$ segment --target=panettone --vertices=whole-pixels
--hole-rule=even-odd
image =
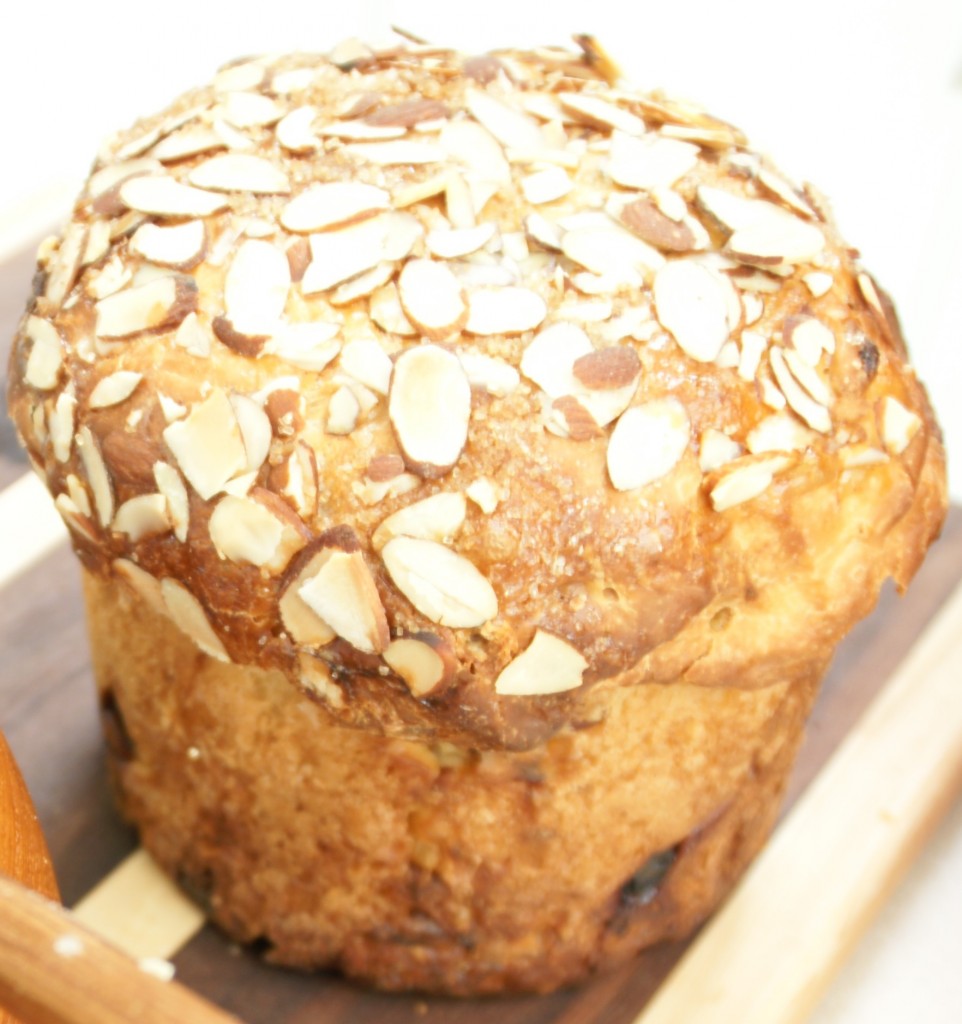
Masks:
[[[904,588],[941,526],[946,504],[943,448],[928,401],[909,364],[891,305],[842,240],[819,194],[793,185],[732,126],[690,105],[628,89],[591,39],[578,55],[555,49],[470,56],[416,43],[379,51],[351,42],[328,54],[247,59],[106,143],[63,234],[41,246],[34,295],[11,354],[10,408],[35,468],[51,489],[83,566],[95,671],[118,800],[148,849],[230,935],[286,965],[336,968],[380,987],[469,993],[553,989],[693,928],[719,901],[768,835],[820,679],[841,636],[872,607],[886,578]]]

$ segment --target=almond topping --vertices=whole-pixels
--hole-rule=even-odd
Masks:
[[[113,519],[114,507],[113,486],[97,440],[87,426],[82,426],[77,434],[75,441],[93,496],[98,520],[101,526],[106,528]]]
[[[481,288],[468,295],[469,312],[465,330],[476,335],[517,334],[536,328],[547,316],[547,306],[544,300],[538,293],[523,287],[508,286],[497,288]]]
[[[297,586],[297,594],[308,607],[334,630],[336,634],[361,651],[372,654],[379,653],[387,647],[390,637],[386,616],[373,579],[360,551],[333,550],[316,573]]]
[[[417,97],[395,104],[384,106],[365,116],[364,120],[369,124],[399,126],[407,128],[425,121],[433,121],[449,117],[449,109],[438,100]]]
[[[23,331],[24,335],[31,343],[24,374],[25,382],[37,390],[46,391],[51,390],[57,386],[63,357],[60,334],[51,322],[30,314],[27,318]]]
[[[760,496],[771,484],[775,473],[789,465],[789,458],[770,458],[760,460],[753,460],[728,471],[712,489],[710,494],[714,509],[720,512]]]
[[[228,192],[241,191],[259,195],[286,194],[291,190],[287,175],[268,159],[250,154],[233,152],[209,157],[190,171],[188,181],[193,186],[218,192]]]
[[[463,165],[481,180],[499,185],[508,183],[512,180],[511,169],[501,147],[491,133],[480,124],[470,121],[449,120],[442,128],[437,142],[451,159]],[[449,218],[455,226],[469,226],[453,217],[449,208]]]
[[[331,363],[340,351],[341,345],[337,338],[341,329],[339,324],[319,321],[305,321],[291,324],[283,324],[271,337],[265,345],[264,350],[293,365],[309,371],[318,372]]]
[[[653,293],[658,319],[671,334],[686,354],[700,362],[711,362],[717,357],[729,335],[729,321],[730,313],[728,297],[719,277],[706,267],[692,260],[678,259],[669,262],[655,274]]]
[[[707,428],[701,435],[699,443],[699,467],[702,473],[707,473],[719,468],[739,457],[743,450],[740,444],[723,432],[713,428]]]
[[[205,217],[228,206],[229,201],[223,195],[184,184],[167,175],[146,175],[129,178],[120,185],[119,198],[129,209],[160,216],[183,217]]]
[[[572,690],[582,685],[584,672],[588,667],[588,662],[575,647],[553,634],[537,628],[531,644],[502,670],[495,683],[495,691],[502,696],[536,696]]]
[[[621,222],[645,242],[662,251],[675,252],[689,252],[695,248],[696,240],[692,229],[683,221],[676,221],[666,216],[658,206],[649,199],[641,198],[629,203],[622,208],[619,215]]]
[[[377,289],[371,296],[369,304],[369,311],[372,320],[387,333],[407,337],[415,336],[418,332],[404,314],[401,304],[396,284],[392,281]]]
[[[405,536],[440,542],[448,542],[454,538],[463,524],[466,514],[466,503],[463,495],[455,492],[440,492],[403,508],[389,516],[377,527],[372,536],[372,544],[379,552],[389,540],[397,536]]]
[[[280,215],[281,224],[289,230],[304,233],[339,228],[371,216],[390,207],[390,196],[385,190],[371,185],[350,181],[314,184],[297,195],[285,206]]]
[[[425,240],[428,249],[433,255],[446,259],[453,259],[471,254],[485,246],[494,236],[497,230],[494,222],[486,222],[479,225],[449,229],[441,228],[430,231]]]
[[[670,186],[695,166],[698,160],[698,147],[689,143],[650,134],[638,138],[616,130],[612,136],[608,173],[615,182],[629,188],[644,190]]]
[[[150,156],[163,162],[172,162],[213,150],[222,148],[226,145],[219,135],[211,128],[202,125],[189,127],[169,135],[157,142],[150,151]]]
[[[645,242],[612,221],[610,223],[576,228],[565,233],[561,242],[562,251],[572,260],[596,274],[607,276],[629,285],[637,287],[641,282],[645,270],[657,270],[665,264],[664,257]]]
[[[260,93],[241,90],[228,92],[225,99],[223,111],[224,117],[234,128],[243,129],[268,125],[277,122],[283,114],[283,110],[279,104],[271,98]]]
[[[586,440],[603,435],[603,431],[589,410],[574,395],[564,395],[552,401],[552,415],[547,425],[552,432],[561,432],[568,437],[576,441]],[[554,427],[561,428],[556,431]]]
[[[139,495],[124,502],[119,508],[113,521],[112,528],[115,532],[127,534],[131,543],[135,543],[144,538],[164,533],[172,527],[168,516],[167,503],[163,495],[156,493]]]
[[[167,615],[167,609],[162,597],[160,583],[156,578],[128,559],[120,558],[112,560],[112,570],[126,582],[136,595],[158,614]]]
[[[253,398],[239,394],[233,394],[228,397],[241,434],[246,456],[244,471],[257,471],[266,460],[269,452],[272,438],[272,424],[266,412]]]
[[[921,420],[919,416],[907,408],[894,397],[886,396],[882,403],[881,416],[881,429],[883,442],[888,451],[897,455],[904,452],[921,427]]]
[[[439,638],[427,633],[419,633],[415,636],[405,637],[392,641],[383,653],[383,658],[393,671],[402,678],[414,696],[420,698],[426,697],[437,690],[453,675],[454,663],[453,655]]]
[[[374,338],[358,338],[347,343],[342,350],[340,358],[340,366],[343,371],[356,380],[381,395],[388,395],[393,367],[391,360],[380,343]]]
[[[243,242],[238,249],[225,276],[224,289],[225,314],[233,331],[249,338],[266,338],[277,329],[286,305],[291,281],[289,264],[284,252],[270,242],[254,239]]]
[[[575,361],[594,352],[590,338],[580,326],[562,321],[548,326],[539,332],[523,352],[520,365],[521,373],[537,384],[553,399],[579,391],[578,382],[572,373]]]
[[[395,478],[404,472],[404,460],[395,453],[375,455],[368,464],[365,474],[372,482],[384,482]]]
[[[435,478],[449,471],[457,461],[466,442],[471,411],[471,387],[456,355],[436,345],[427,344],[406,350],[396,359],[390,390],[388,409],[390,419],[407,464],[412,471],[425,478]]]
[[[759,266],[801,263],[812,259],[822,251],[825,245],[824,235],[818,227],[793,215],[774,205],[763,201],[754,201],[754,210],[748,223],[736,229],[728,241],[726,251],[741,262]]]
[[[786,344],[792,346],[804,362],[812,367],[817,367],[823,352],[830,354],[835,351],[835,338],[832,330],[820,321],[812,317],[787,317],[783,326],[783,338]]]
[[[568,194],[573,187],[573,183],[564,169],[559,167],[550,167],[529,175],[521,180],[521,186],[525,199],[530,203],[535,205],[552,202]]]
[[[344,152],[364,162],[382,166],[415,165],[444,162],[446,155],[445,151],[438,145],[432,142],[402,139],[392,139],[387,141],[347,143],[344,147]]]
[[[481,625],[498,615],[497,597],[491,585],[471,562],[443,545],[430,540],[401,536],[389,540],[381,552],[386,568],[396,586],[421,614],[436,623],[454,628],[473,628]]]
[[[48,425],[50,440],[55,458],[62,463],[68,461],[73,442],[75,418],[77,401],[73,394],[65,390],[59,394],[55,403],[48,416]]]
[[[206,654],[220,661],[229,663],[230,659],[223,644],[211,626],[205,610],[196,597],[180,583],[170,578],[165,578],[160,582],[162,596],[169,615],[177,626]]]
[[[313,129],[313,123],[318,115],[318,110],[314,106],[306,105],[294,109],[279,121],[275,129],[275,134],[281,146],[292,152],[300,154],[312,152],[317,149],[321,141]]]
[[[44,295],[52,311],[59,309],[72,289],[79,271],[87,242],[87,227],[81,223],[73,222],[66,229],[59,247],[47,268],[47,277]]]
[[[153,464],[153,475],[159,491],[165,498],[168,516],[177,540],[182,543],[186,542],[189,525],[189,497],[182,478],[175,468],[166,462],[158,461]]]
[[[371,125],[364,120],[357,118],[316,126],[315,130],[319,136],[348,140],[362,141],[369,140],[391,140],[401,138],[406,134],[405,129],[399,126],[381,126]]]
[[[638,117],[608,101],[585,93],[562,93],[557,96],[563,108],[583,123],[602,130],[616,129],[629,135],[640,136],[646,133],[645,123]]]
[[[522,150],[538,150],[544,148],[544,140],[539,123],[519,109],[513,107],[480,89],[468,87],[465,93],[465,102],[468,110],[474,118],[504,146]]]
[[[275,572],[282,571],[296,551],[304,546],[304,540],[289,522],[283,521],[261,502],[252,498],[227,494],[218,501],[209,519],[209,532],[211,540],[220,557],[239,563],[249,563]]]
[[[121,370],[113,373],[103,378],[95,385],[88,399],[88,407],[92,409],[100,409],[118,404],[126,400],[134,391],[142,379],[142,374],[138,372]]]
[[[143,284],[114,293],[96,303],[96,335],[102,338],[124,338],[145,331],[174,328],[190,313],[195,310],[197,302],[197,286],[192,278],[179,275],[156,277]]]
[[[813,271],[803,275],[803,280],[813,297],[821,297],[828,293],[832,288],[834,284],[834,279],[831,273],[820,271]]]
[[[423,334],[433,340],[441,340],[460,330],[467,321],[468,308],[460,283],[450,269],[443,264],[426,259],[412,259],[405,264],[398,278],[398,294],[403,309],[409,320]]]
[[[831,418],[827,408],[812,398],[799,384],[788,366],[783,350],[776,347],[769,351],[769,361],[777,383],[789,406],[799,416],[813,429],[826,434],[831,431]]]
[[[627,346],[616,346],[591,352],[578,358],[573,365],[573,374],[584,387],[595,390],[610,390],[620,388],[632,383],[641,371],[641,363],[634,349]]]
[[[625,411],[617,422],[609,440],[607,452],[608,473],[614,487],[622,491],[633,490],[667,475],[677,464],[688,447],[690,436],[690,422],[685,408],[676,398],[653,400]]]
[[[179,224],[165,227],[150,223],[142,224],[135,232],[129,243],[129,250],[156,264],[183,268],[191,267],[200,260],[206,247],[206,234],[203,221],[194,220]]]
[[[325,429],[327,433],[337,435],[345,435],[351,433],[355,428],[361,411],[359,401],[350,388],[342,385],[333,394],[328,405],[328,416]]]
[[[471,386],[479,388],[497,397],[503,397],[514,392],[520,383],[518,371],[508,363],[501,359],[470,351],[459,351],[458,355]]]
[[[223,391],[215,390],[202,402],[194,405],[186,418],[174,421],[163,430],[163,437],[184,475],[201,497],[207,500],[223,489],[231,478],[245,469],[248,459],[240,428],[230,402]]]
[[[746,439],[747,449],[753,454],[761,454],[773,451],[785,451],[802,450],[810,444],[813,436],[810,431],[800,424],[797,419],[784,412],[777,412],[761,420],[749,433]]]

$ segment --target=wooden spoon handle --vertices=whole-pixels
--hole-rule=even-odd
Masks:
[[[175,982],[162,980],[140,969],[136,963],[83,927],[65,909],[7,878],[0,877],[0,1001],[29,1024],[185,1024],[238,1024],[237,1020]]]

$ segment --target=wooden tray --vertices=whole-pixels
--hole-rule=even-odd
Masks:
[[[136,837],[116,819],[108,793],[81,609],[78,574],[72,554],[63,543],[33,568],[3,586],[0,601],[0,723],[20,764],[47,837],[65,904],[71,907],[136,847]],[[329,976],[305,976],[266,967],[208,927],[174,958],[179,980],[250,1024],[287,1024],[379,1021],[385,1024],[439,1020],[456,1024],[624,1024],[632,1023],[683,951],[683,944],[661,946],[638,961],[579,990],[550,996],[464,1001],[370,994]],[[954,509],[943,535],[905,599],[886,591],[875,614],[852,633],[839,652],[812,717],[790,792],[790,802],[808,785],[907,652],[962,576],[962,510]],[[32,251],[15,254],[0,271],[0,354],[3,358],[30,279],[33,256]],[[27,470],[8,422],[0,419],[0,492]],[[17,545],[17,537],[3,536],[1,545]]]

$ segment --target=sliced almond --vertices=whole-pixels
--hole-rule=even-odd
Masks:
[[[60,335],[55,326],[49,321],[31,314],[26,319],[23,330],[24,337],[31,343],[24,373],[24,379],[27,384],[40,391],[49,391],[57,386],[63,359],[62,343]]]
[[[361,118],[357,118],[318,125],[313,129],[321,136],[350,141],[373,141],[393,140],[403,137],[406,133],[404,128],[399,126],[384,126],[372,125]]]
[[[514,392],[520,383],[520,378],[517,370],[504,360],[473,351],[459,350],[458,355],[472,388],[477,387],[496,397],[503,397]]]
[[[71,392],[64,390],[58,396],[48,415],[48,425],[50,441],[55,458],[62,463],[68,461],[73,441],[77,402],[76,398]]]
[[[447,180],[445,190],[445,211],[449,222],[455,229],[472,227],[477,224],[477,216],[485,204],[476,196],[477,186],[472,187],[461,174],[449,171],[446,175]],[[474,125],[483,136],[487,137],[493,147],[498,146],[480,126]],[[498,188],[496,183],[493,188]],[[463,123],[470,126],[468,122]]]
[[[687,449],[690,439],[690,422],[685,408],[676,398],[653,400],[625,411],[618,420],[609,440],[607,452],[607,464],[609,476],[614,487],[622,491],[633,490],[659,479],[672,471]]]
[[[81,260],[81,266],[87,266],[99,262],[107,253],[110,247],[112,226],[108,220],[95,220],[90,223]]]
[[[163,495],[155,493],[139,495],[126,501],[118,508],[112,524],[113,531],[127,535],[131,543],[136,543],[142,539],[167,532],[171,527],[166,501]]]
[[[721,512],[755,498],[765,492],[770,486],[776,473],[789,464],[788,458],[768,458],[760,460],[753,460],[730,469],[712,488],[710,495],[714,509]]]
[[[625,345],[621,345],[590,352],[576,359],[573,365],[573,374],[582,385],[591,390],[612,390],[622,388],[632,383],[641,372],[641,363],[634,349]]]
[[[472,117],[478,122],[499,142],[504,146],[519,149],[539,149],[544,147],[544,140],[539,123],[520,109],[512,106],[486,91],[469,86],[465,92],[465,104]]]
[[[549,167],[526,176],[520,182],[523,195],[529,203],[536,205],[552,202],[568,194],[573,187],[573,182],[565,170],[560,167]]]
[[[167,513],[176,539],[182,543],[186,541],[189,525],[189,499],[185,484],[176,469],[168,463],[158,460],[153,466],[153,475],[159,491],[166,501]]]
[[[101,526],[105,528],[112,522],[114,510],[114,495],[113,486],[98,441],[87,426],[82,426],[76,435],[75,442],[93,497],[98,520]]]
[[[562,228],[555,222],[538,213],[532,213],[525,218],[524,224],[527,237],[533,240],[549,251],[561,251],[564,233]]]
[[[288,499],[303,520],[310,521],[315,515],[317,510],[318,490],[318,480],[317,461],[313,449],[303,441],[298,440],[295,447],[279,465],[271,467],[270,486],[283,498]]]
[[[212,628],[205,609],[194,595],[180,583],[170,578],[165,578],[160,582],[162,598],[168,613],[176,625],[206,654],[222,662],[229,662],[230,658],[222,642]]]
[[[813,271],[803,275],[802,279],[811,293],[813,297],[821,297],[828,293],[832,288],[834,284],[834,279],[832,274],[824,271]]]
[[[456,355],[436,345],[428,344],[405,350],[395,361],[387,411],[407,464],[414,473],[428,479],[438,477],[449,471],[457,461],[466,443],[471,410],[471,391],[469,382]]]
[[[404,312],[413,325],[424,335],[433,340],[441,340],[460,330],[468,319],[468,306],[459,281],[446,265],[427,259],[410,259],[404,266],[398,278],[398,294]]]
[[[530,289],[514,286],[496,288],[484,288],[471,292],[468,297],[469,312],[465,330],[476,335],[517,334],[536,328],[544,319],[547,314],[547,306],[541,295]]]
[[[687,259],[676,259],[666,263],[654,276],[653,296],[659,321],[669,331],[686,354],[700,362],[711,362],[717,357],[729,335],[730,308],[728,295],[718,276],[700,263]]]
[[[812,219],[817,219],[817,213],[807,201],[802,194],[783,177],[772,169],[763,165],[758,169],[757,179],[762,186],[778,197],[795,212]]]
[[[88,399],[88,407],[92,409],[104,408],[118,404],[126,400],[135,390],[144,376],[138,372],[120,370],[100,379],[92,390]]]
[[[552,633],[537,629],[531,643],[525,651],[510,662],[500,673],[495,683],[495,691],[502,696],[537,696],[568,691],[580,687],[583,682],[583,675],[589,663],[576,648]]]
[[[755,208],[751,221],[735,230],[727,243],[726,251],[739,261],[758,266],[775,266],[800,263],[812,260],[825,248],[825,238],[820,228],[789,213],[777,206],[761,201],[755,201]]]
[[[278,121],[284,112],[283,108],[273,99],[260,93],[247,90],[235,90],[226,94],[223,105],[223,116],[234,128],[241,129],[270,125]]]
[[[374,338],[357,338],[344,345],[340,355],[339,365],[344,372],[367,387],[381,395],[388,395],[393,367],[391,360],[378,340]]]
[[[563,395],[552,402],[550,416],[545,426],[553,433],[557,433],[576,441],[586,440],[603,435],[603,430],[592,414],[578,398],[572,395]]]
[[[160,216],[183,217],[205,217],[227,207],[229,202],[224,195],[183,184],[172,177],[164,175],[146,175],[129,178],[120,185],[118,196],[123,204],[132,210]]]
[[[337,230],[312,234],[310,238],[312,261],[304,272],[300,288],[305,295],[328,290],[384,261],[405,259],[423,233],[420,223],[410,214],[392,212],[373,217]]]
[[[769,361],[778,386],[791,409],[813,429],[826,434],[831,431],[831,417],[828,409],[809,395],[796,380],[789,367],[782,349],[775,347],[769,351]]]
[[[156,264],[181,268],[189,268],[196,264],[203,256],[206,246],[206,233],[203,221],[195,220],[171,226],[161,226],[149,222],[141,225],[135,232],[128,245],[131,251]]]
[[[497,229],[495,224],[489,221],[478,225],[458,228],[441,228],[432,230],[427,234],[425,242],[429,251],[434,255],[444,259],[453,259],[466,256],[479,250],[488,244],[495,235]]]
[[[761,420],[749,433],[746,439],[746,446],[751,454],[761,454],[774,451],[791,451],[804,449],[811,443],[813,434],[799,423],[797,419],[784,412],[777,412]]]
[[[341,342],[337,339],[342,327],[338,324],[320,321],[306,321],[290,324],[284,324],[272,334],[264,350],[297,367],[314,372],[319,372],[332,362],[341,350]]]
[[[393,479],[404,472],[404,461],[400,456],[394,453],[381,453],[371,459],[365,471],[365,477],[373,482],[385,482]]]
[[[276,73],[271,78],[271,91],[278,95],[287,95],[304,91],[312,85],[318,73],[315,67],[301,67]]]
[[[403,139],[392,139],[387,141],[347,143],[342,150],[347,154],[365,163],[387,166],[432,164],[445,162],[446,153],[439,145],[433,142]]]
[[[384,661],[402,678],[415,697],[422,698],[437,692],[452,678],[456,667],[453,653],[444,641],[430,633],[420,632],[409,637],[407,636],[392,641],[383,652]]]
[[[127,179],[139,175],[162,173],[164,169],[162,165],[157,159],[142,157],[133,160],[108,164],[92,174],[87,184],[86,196],[92,200],[95,209],[101,210],[104,205],[114,207],[113,197],[115,197],[118,186]]]
[[[369,304],[369,311],[372,320],[387,333],[407,337],[415,336],[418,332],[405,315],[400,300],[395,282],[390,282],[372,292]]]
[[[276,125],[275,134],[278,141],[286,150],[299,154],[314,152],[320,145],[320,139],[313,129],[313,124],[319,114],[316,107],[309,105],[305,105],[296,108],[284,116]]]
[[[245,469],[248,459],[240,428],[230,402],[222,390],[213,390],[205,400],[194,405],[186,418],[174,421],[163,430],[164,441],[174,455],[180,469],[201,498],[207,500],[223,489],[230,479]]]
[[[465,493],[466,497],[473,501],[484,514],[489,515],[495,511],[502,499],[502,492],[488,477],[478,477],[467,486]]]
[[[290,183],[285,173],[276,165],[266,158],[247,153],[227,153],[213,156],[200,163],[189,172],[188,180],[191,185],[217,192],[248,192],[257,195],[287,194],[290,190]]]
[[[239,563],[247,563],[276,572],[281,571],[297,551],[304,546],[304,540],[289,522],[283,520],[264,504],[256,499],[227,494],[218,501],[210,517],[208,527],[211,540],[220,557]]]
[[[498,615],[498,603],[496,594],[488,581],[469,560],[434,541],[402,536],[389,540],[380,553],[392,581],[417,610],[433,622],[454,628],[473,628],[481,625]]]
[[[521,373],[533,381],[553,399],[579,391],[578,382],[574,376],[573,367],[577,360],[592,353],[594,349],[588,336],[580,326],[562,321],[548,326],[539,332],[523,352],[520,365]]]
[[[392,191],[391,198],[391,204],[395,210],[399,210],[445,193],[450,177],[450,172],[445,172],[431,174],[421,180],[403,183]]]
[[[636,287],[642,282],[646,270],[658,270],[665,264],[664,257],[654,248],[611,220],[609,223],[576,228],[565,233],[561,243],[562,251],[572,260],[596,274],[613,278]]]
[[[904,452],[920,429],[922,422],[918,415],[905,407],[899,400],[891,396],[887,396],[882,400],[880,416],[882,439],[887,450],[893,454],[898,455]]]
[[[196,313],[189,313],[178,327],[174,335],[174,343],[193,355],[203,358],[209,357],[211,348],[211,334],[202,325]]]
[[[355,429],[361,410],[358,399],[349,387],[341,386],[334,393],[329,401],[327,421],[325,429],[327,433],[337,435],[345,435],[350,433]]]
[[[66,299],[73,287],[80,269],[87,242],[87,226],[74,220],[66,229],[61,243],[47,266],[47,274],[44,294],[51,312],[58,310]]]
[[[198,125],[185,128],[181,131],[172,133],[161,139],[150,150],[150,156],[164,163],[169,163],[224,147],[225,143],[213,129],[205,125]]]
[[[707,428],[701,435],[699,442],[699,467],[704,474],[717,469],[739,457],[743,450],[741,445],[722,431],[712,428]]]
[[[267,459],[272,439],[272,425],[269,417],[260,404],[248,396],[240,394],[230,394],[229,400],[241,434],[246,456],[244,470],[249,472],[258,470]]]
[[[783,325],[783,338],[786,344],[792,346],[805,363],[812,367],[817,366],[823,353],[833,354],[835,350],[835,337],[830,328],[814,317],[787,317]]]
[[[218,70],[212,84],[215,91],[219,93],[226,93],[242,90],[257,90],[263,84],[265,76],[265,66],[258,60],[246,60],[240,63],[231,64]]]
[[[646,127],[643,120],[630,112],[605,99],[585,93],[569,93],[558,93],[558,99],[565,110],[579,121],[590,126],[604,130],[617,130],[629,135],[640,136],[646,134]]]
[[[363,272],[337,286],[328,297],[328,301],[335,306],[347,305],[359,299],[370,295],[393,278],[396,269],[395,262],[386,260]]]
[[[407,128],[415,126],[423,122],[440,120],[449,117],[450,111],[440,100],[416,97],[411,99],[379,107],[371,113],[365,115],[364,119],[368,124],[400,126]]]
[[[388,541],[397,536],[406,536],[448,544],[455,537],[463,524],[466,514],[466,503],[463,495],[456,492],[439,492],[426,498],[400,509],[381,522],[372,535],[371,541],[376,551],[380,551]]]
[[[756,378],[761,359],[768,346],[768,340],[766,336],[756,331],[742,330],[740,337],[740,356],[738,374],[743,380],[752,381]]]
[[[156,613],[166,616],[168,612],[162,596],[160,582],[152,575],[128,559],[120,558],[112,560],[111,566],[115,574],[127,583],[130,588]]]
[[[654,202],[646,198],[640,198],[629,203],[621,208],[619,217],[622,223],[646,243],[660,250],[670,252],[690,252],[696,247],[696,239],[691,227],[682,220],[676,221],[665,215]]]
[[[802,357],[796,349],[783,348],[781,352],[785,362],[795,379],[816,402],[827,407],[831,407],[834,397],[831,390],[812,365]]]
[[[615,182],[625,187],[643,190],[672,186],[677,180],[697,165],[698,157],[698,147],[689,143],[649,134],[639,138],[617,130],[612,136],[608,173]]]
[[[360,551],[333,550],[315,574],[297,584],[297,593],[301,600],[323,621],[330,625],[336,634],[361,651],[372,654],[379,653],[387,647],[390,637],[386,616],[375,583]]]
[[[302,191],[286,204],[280,215],[281,224],[290,231],[303,232],[323,231],[346,226],[390,208],[390,196],[386,191],[375,186],[357,182],[346,181],[315,184]]]
[[[146,331],[174,328],[190,313],[195,310],[197,302],[197,286],[193,279],[184,275],[157,277],[109,296],[96,303],[96,335],[101,338],[124,338]]]
[[[442,128],[438,138],[438,143],[449,157],[471,171],[478,179],[500,185],[509,183],[512,179],[510,166],[499,143],[491,133],[479,123],[466,120],[449,120]],[[468,226],[451,217],[449,209],[449,218],[455,226]]]
[[[252,338],[266,338],[277,329],[286,305],[291,282],[289,264],[285,253],[271,242],[251,238],[240,245],[226,273],[224,285],[225,314],[234,332]]]

